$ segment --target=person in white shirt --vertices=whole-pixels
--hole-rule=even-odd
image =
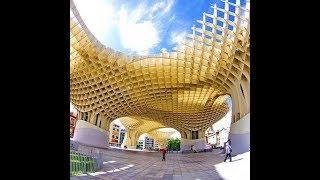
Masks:
[[[226,150],[226,155],[224,161],[225,163],[227,159],[229,156],[230,162],[232,161],[231,156],[232,149],[231,146],[231,140],[229,139],[226,144],[226,148],[225,146]]]

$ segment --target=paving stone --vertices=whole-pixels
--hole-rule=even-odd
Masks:
[[[104,172],[106,173],[94,176],[76,176],[69,178],[73,180],[86,179],[103,179],[110,180],[114,179],[125,180],[133,179],[164,180],[186,180],[190,179],[194,180],[198,179],[203,180],[208,179],[219,180],[217,179],[238,180],[240,175],[236,176],[229,175],[236,171],[240,171],[245,166],[248,175],[250,171],[250,164],[243,164],[244,160],[251,158],[240,159],[234,162],[223,163],[224,156],[220,156],[217,152],[213,152],[189,154],[167,154],[167,161],[163,161],[159,160],[159,153],[145,153],[133,154],[126,151],[122,151],[104,150],[103,155],[103,160],[105,163],[100,172]],[[246,179],[241,177],[241,180],[245,180]],[[235,161],[238,157],[234,157]],[[221,169],[217,169],[218,166]]]

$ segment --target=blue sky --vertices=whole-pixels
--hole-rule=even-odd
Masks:
[[[172,51],[172,48],[175,47],[177,41],[180,41],[186,33],[191,33],[191,27],[194,25],[198,26],[196,20],[202,19],[202,12],[212,13],[211,5],[215,4],[217,0],[139,0],[135,1],[119,0],[74,0],[75,3],[83,19],[90,30],[103,44],[116,50],[124,53],[137,55],[158,54],[163,50]],[[217,7],[223,7],[223,3],[218,0]],[[241,0],[241,4],[245,4],[245,0]],[[235,0],[230,0],[230,2],[235,2]],[[219,15],[224,16],[221,12]]]

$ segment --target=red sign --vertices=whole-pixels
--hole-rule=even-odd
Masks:
[[[73,114],[73,112],[71,112],[70,115],[70,137],[72,138],[74,134],[75,126],[76,118]]]

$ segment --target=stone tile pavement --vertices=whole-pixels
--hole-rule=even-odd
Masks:
[[[71,177],[72,180],[85,179],[123,180],[129,179],[146,180],[152,179],[157,180],[202,180],[209,179],[214,180],[225,179],[236,180],[241,179],[243,180],[250,179],[250,152],[233,157],[233,162],[223,162],[224,154],[220,154],[218,150],[213,152],[185,154],[167,154],[166,161],[161,161],[162,157],[160,153],[134,152],[108,149],[103,151],[104,167],[100,170],[98,172],[85,174],[78,176]]]

